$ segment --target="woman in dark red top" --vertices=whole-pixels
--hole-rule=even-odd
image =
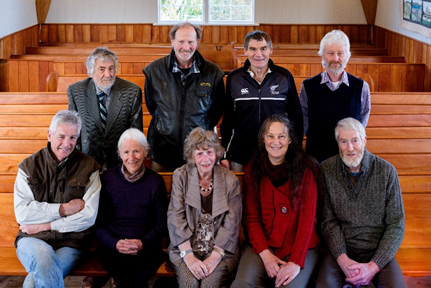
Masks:
[[[295,137],[292,125],[285,114],[277,114],[267,118],[262,125],[258,135],[258,149],[246,168],[244,186],[244,223],[249,242],[241,258],[236,278],[232,287],[297,287],[306,287],[318,263],[319,253],[317,246],[319,239],[316,233],[315,226],[316,211],[318,196],[318,186],[315,181],[319,181],[317,162],[305,153]]]

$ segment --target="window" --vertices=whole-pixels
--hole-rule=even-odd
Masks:
[[[159,4],[159,23],[169,23],[187,20],[201,24],[254,24],[254,0],[158,0]]]

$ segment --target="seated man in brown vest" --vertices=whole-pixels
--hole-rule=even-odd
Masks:
[[[17,221],[20,229],[15,241],[18,257],[28,273],[22,287],[64,287],[63,279],[75,269],[85,250],[91,242],[90,228],[94,223],[97,215],[101,185],[99,175],[100,164],[74,147],[80,134],[81,122],[78,113],[73,111],[64,110],[58,112],[54,117],[48,130],[48,146],[25,159],[20,164],[14,188],[14,209]]]

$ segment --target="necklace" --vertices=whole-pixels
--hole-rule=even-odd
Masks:
[[[213,180],[211,180],[211,182],[209,186],[209,188],[205,189],[202,187],[200,183],[199,184],[200,189],[204,192],[208,192],[211,191],[211,190],[213,186]]]

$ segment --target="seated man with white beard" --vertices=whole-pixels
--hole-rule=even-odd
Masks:
[[[370,287],[406,287],[401,270],[394,257],[403,239],[405,219],[401,192],[397,172],[393,165],[369,152],[365,147],[366,143],[366,136],[364,127],[359,121],[353,118],[346,118],[339,121],[335,129],[335,136],[339,149],[339,155],[334,156],[323,162],[321,166],[321,172],[324,191],[324,202],[321,229],[327,243],[328,248],[319,272],[316,287],[342,287],[346,282],[357,286],[366,285]]]

